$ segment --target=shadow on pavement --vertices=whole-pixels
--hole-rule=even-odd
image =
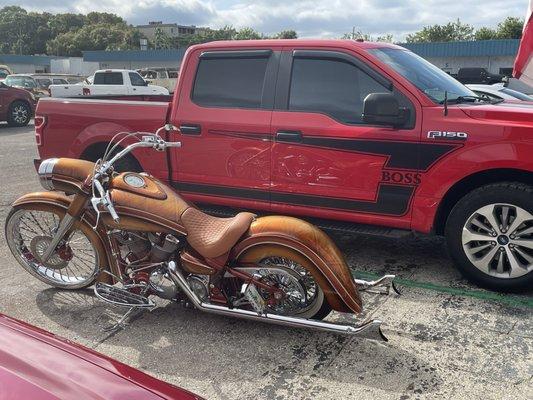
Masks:
[[[261,387],[261,396],[269,399],[269,392],[274,398],[276,390],[283,389],[291,391],[293,381],[307,380],[311,384],[317,379],[337,384],[356,383],[386,391],[398,393],[405,389],[405,382],[411,382],[413,387],[423,388],[425,393],[431,393],[440,387],[443,381],[434,368],[414,355],[395,346],[393,342],[386,344],[344,336],[300,330],[209,315],[171,303],[140,315],[124,330],[111,337],[101,331],[121,315],[122,309],[114,308],[98,301],[90,290],[78,291],[63,291],[51,288],[38,293],[36,302],[40,310],[55,322],[83,338],[97,343],[97,348],[102,343],[128,349],[133,355],[138,353],[139,367],[152,373],[201,380],[213,380],[213,371],[217,371],[215,382],[257,382]],[[111,355],[106,347],[106,353]]]

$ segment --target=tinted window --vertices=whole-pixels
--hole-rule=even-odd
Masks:
[[[260,108],[266,69],[268,61],[268,57],[258,57],[256,58],[229,58],[201,59],[198,68],[192,97],[194,102],[203,106],[229,107],[236,108]]]
[[[95,74],[94,79],[94,84],[105,85],[121,85],[123,84],[123,80],[122,73],[120,72],[106,72],[104,73],[99,73]]]
[[[53,80],[53,84],[68,84],[68,81],[64,79],[58,78],[54,78]]]
[[[129,75],[132,86],[146,86],[146,82],[144,80],[138,73],[130,72]]]
[[[16,86],[29,88],[33,88],[37,87],[37,85],[35,81],[31,78],[27,77],[13,76],[8,76],[6,79],[6,84],[10,86]]]
[[[289,102],[289,110],[295,110],[325,113],[342,122],[352,124],[362,123],[363,102],[366,96],[371,93],[386,93],[390,91],[354,65],[341,60],[321,59],[295,58],[293,64]]]

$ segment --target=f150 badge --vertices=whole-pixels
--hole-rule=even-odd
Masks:
[[[468,134],[464,132],[446,131],[428,131],[427,136],[430,139],[438,139],[459,140],[465,140],[468,138]]]

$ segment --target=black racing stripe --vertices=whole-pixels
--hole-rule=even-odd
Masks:
[[[253,189],[249,189],[234,187],[203,184],[184,182],[173,182],[171,185],[180,191],[214,195],[214,196],[233,197],[254,200],[266,201],[266,202],[270,201],[270,194],[267,190]]]
[[[176,182],[172,185],[179,190],[185,192],[197,193],[218,196],[272,202],[309,207],[318,207],[323,208],[357,212],[399,216],[404,215],[408,210],[409,206],[415,187],[409,186],[382,184],[379,187],[377,198],[373,201],[329,197],[294,193],[278,192],[270,192],[266,190],[241,188],[206,184],[201,184],[185,182]]]
[[[208,132],[211,134],[232,137],[247,139],[267,141],[273,140],[271,135],[267,133],[260,133],[242,132],[236,131],[214,130],[209,130]]]
[[[276,137],[276,142],[281,143],[289,143],[293,146],[303,145],[327,149],[384,156],[388,157],[386,162],[383,168],[395,169],[418,170],[426,171],[437,161],[442,157],[461,146],[457,144],[409,142],[403,141],[357,139],[336,138],[309,136],[304,135],[301,143],[283,141]],[[209,133],[218,135],[256,140],[268,141],[272,140],[272,136],[267,133],[257,133],[217,130],[210,130]]]
[[[354,139],[316,137],[304,136],[302,144],[316,147],[334,149],[342,151],[346,151],[388,156],[386,163],[383,168],[397,169],[420,170],[426,170],[439,159],[448,153],[461,146],[454,144],[439,144],[398,141]]]

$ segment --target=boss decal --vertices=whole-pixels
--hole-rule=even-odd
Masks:
[[[401,184],[418,186],[421,182],[421,174],[419,173],[401,171],[397,171],[383,170],[382,173],[382,177],[381,182],[386,183]]]
[[[446,131],[428,131],[427,136],[430,139],[438,139],[459,140],[465,140],[468,138],[468,134],[464,132]]]

